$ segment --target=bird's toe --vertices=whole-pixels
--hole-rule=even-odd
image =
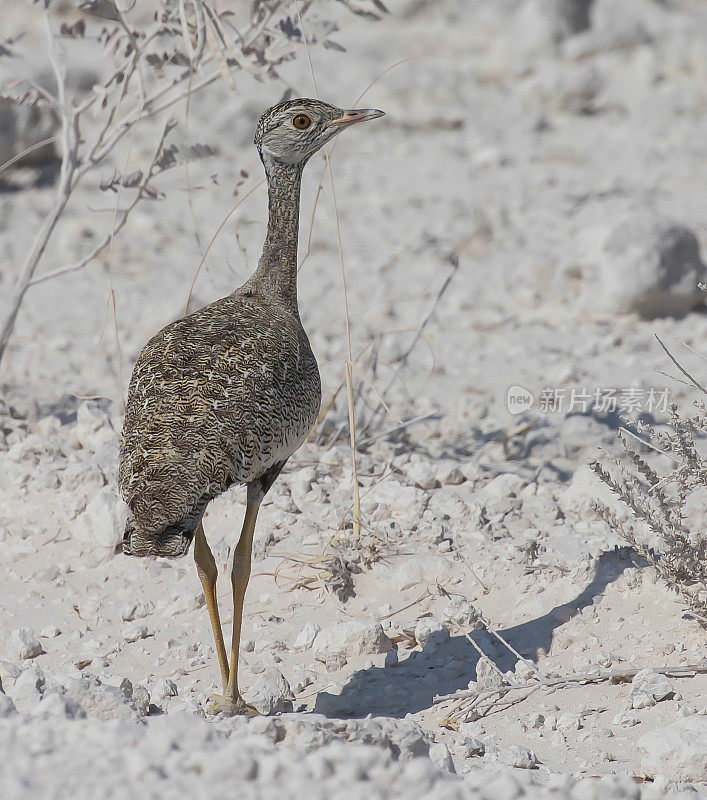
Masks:
[[[214,715],[235,716],[239,715],[251,717],[261,714],[255,707],[245,702],[239,694],[235,697],[227,694],[222,695],[212,695],[207,706],[207,713]]]

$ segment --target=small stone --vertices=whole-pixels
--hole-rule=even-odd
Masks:
[[[16,679],[21,673],[21,669],[16,665],[8,661],[0,660],[0,684],[4,687],[3,689],[6,693],[13,686]]]
[[[575,714],[567,712],[560,715],[557,721],[557,729],[563,731],[572,731],[581,729],[582,727],[580,718]]]
[[[45,695],[39,703],[32,710],[30,715],[34,718],[43,720],[58,719],[73,719],[85,717],[86,714],[76,699],[54,692]]]
[[[478,739],[471,737],[466,737],[457,742],[456,749],[460,757],[467,758],[475,756],[483,756],[485,753],[485,746],[483,742]]]
[[[480,657],[476,665],[476,679],[477,687],[488,689],[496,687],[503,683],[504,679],[499,673],[492,661],[486,657]]]
[[[148,629],[146,625],[135,623],[127,623],[123,629],[123,637],[126,642],[134,642],[148,637]]]
[[[20,674],[16,679],[9,694],[10,694],[15,705],[21,713],[25,713],[30,710],[40,702],[45,686],[45,679],[42,670],[37,667],[31,667]]]
[[[639,671],[633,678],[630,692],[631,706],[634,710],[655,705],[656,703],[673,695],[674,689],[669,679],[665,676],[649,668],[645,668]]]
[[[531,715],[528,721],[528,726],[533,729],[538,729],[542,728],[545,722],[545,717],[541,713],[536,713]]]
[[[344,652],[334,652],[325,654],[324,660],[317,659],[323,662],[328,673],[335,672],[345,667],[348,662]]]
[[[641,768],[648,776],[663,775],[667,778],[680,782],[707,782],[707,715],[695,715],[667,726],[650,731],[639,738],[638,745],[643,754],[641,760]]]
[[[181,613],[197,611],[205,605],[205,600],[203,592],[185,587],[180,588],[182,589],[177,590],[173,596],[172,602],[168,604],[163,613],[167,616],[174,616]]]
[[[645,209],[639,213],[619,223],[607,238],[600,267],[601,292],[594,296],[605,310],[622,313],[635,312],[647,319],[665,316],[683,316],[705,300],[697,285],[705,279],[705,267],[700,258],[698,241],[693,232],[685,226]]]
[[[429,757],[433,764],[439,768],[444,770],[452,774],[456,774],[456,772],[451,754],[446,744],[442,743],[435,743],[430,746],[429,751]],[[0,711],[0,717],[2,714],[0,709]]]
[[[291,711],[293,695],[290,685],[282,673],[273,667],[265,670],[257,684],[253,689],[253,695],[250,701],[259,712],[266,715]]]
[[[147,617],[153,613],[155,609],[155,604],[151,601],[144,602],[140,601],[134,602],[131,601],[122,606],[121,613],[122,619],[127,622]]]
[[[379,621],[375,620],[367,621],[352,620],[348,622],[344,622],[322,630],[317,635],[312,645],[315,657],[319,661],[325,662],[327,657],[335,653],[342,653],[348,657],[367,654],[384,653],[389,652],[392,648],[392,642],[385,633]]]
[[[177,685],[171,680],[163,678],[156,681],[153,687],[152,695],[159,700],[163,700],[167,698],[177,696],[178,692]]]
[[[74,522],[75,535],[82,541],[109,550],[114,550],[122,540],[127,516],[127,507],[121,502],[114,492],[108,489],[104,489],[91,500],[82,514]]]
[[[12,630],[6,641],[5,650],[10,659],[17,660],[23,660],[33,658],[43,653],[43,649],[36,634],[30,629],[26,628]]]
[[[442,611],[442,616],[443,620],[454,623],[461,627],[468,627],[476,629],[484,627],[478,613],[472,604],[462,596],[454,596]]]
[[[40,631],[39,636],[41,638],[55,638],[61,634],[61,630],[55,625],[51,625],[44,628]]]
[[[421,489],[429,490],[435,488],[438,484],[437,478],[428,463],[421,461],[413,461],[406,467],[406,476]]]
[[[440,484],[445,485],[459,485],[465,482],[466,478],[461,469],[455,466],[450,468],[446,467],[442,469],[438,472],[437,478]]]
[[[498,499],[509,497],[516,497],[524,487],[526,483],[521,477],[513,473],[504,473],[498,475],[486,484],[480,491],[481,496],[489,499],[493,498]]]
[[[538,766],[537,756],[530,750],[521,746],[516,745],[512,745],[501,749],[498,753],[498,760],[510,766],[522,769],[534,769]]]
[[[613,723],[623,728],[633,727],[640,724],[640,719],[635,715],[625,713],[621,712],[616,715],[613,719]]]
[[[514,676],[521,681],[527,681],[531,679],[536,675],[537,671],[533,664],[525,659],[521,659],[516,662],[514,670]]]
[[[305,624],[296,637],[294,643],[294,649],[297,651],[302,651],[311,649],[317,636],[321,630],[321,628],[317,623],[309,621]]]
[[[150,695],[146,688],[140,685],[133,687],[132,697],[131,698],[133,706],[140,716],[146,716],[149,712],[149,708],[151,700]]]
[[[449,639],[449,633],[441,621],[433,617],[423,617],[418,620],[415,626],[414,635],[416,642],[423,648],[429,644],[434,647],[441,645]]]

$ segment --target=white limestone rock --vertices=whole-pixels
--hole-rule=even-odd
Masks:
[[[444,770],[452,774],[456,774],[456,772],[452,756],[446,744],[440,742],[430,745],[429,752],[429,757],[433,764],[439,768]]]
[[[342,654],[347,657],[369,654],[384,653],[392,650],[392,642],[385,633],[379,621],[375,620],[366,621],[356,620],[351,620],[324,629],[318,633],[312,645],[315,657],[319,661],[326,662],[328,656],[335,654]]]
[[[30,711],[41,701],[45,687],[45,678],[42,670],[34,665],[21,673],[16,679],[11,689],[8,693],[11,697],[14,704],[20,713],[25,713]]]
[[[693,232],[686,227],[652,212],[645,211],[621,222],[611,231],[604,244],[603,257],[599,263],[601,290],[594,298],[604,310],[619,313],[634,312],[647,319],[668,316],[682,317],[704,301],[697,284],[705,279],[706,269],[700,257],[698,242]]]
[[[269,668],[264,671],[259,680],[253,688],[249,700],[256,709],[262,714],[268,715],[291,711],[292,705],[293,693],[289,683],[282,673],[275,668]]]
[[[152,688],[152,696],[159,700],[164,700],[178,695],[178,687],[172,680],[164,678],[159,678],[154,684]]]
[[[440,620],[434,617],[423,617],[418,620],[415,626],[414,635],[416,642],[423,648],[430,644],[436,647],[449,639],[449,633],[447,629]]]
[[[129,623],[126,623],[123,629],[123,637],[126,642],[131,643],[148,637],[148,629],[146,625],[133,622]]]
[[[693,715],[670,725],[647,732],[638,741],[638,747],[642,751],[641,768],[648,776],[663,775],[670,779],[681,782],[707,782],[707,715]]]
[[[442,618],[446,621],[457,625],[463,628],[469,628],[478,629],[483,628],[483,624],[480,619],[478,613],[472,604],[463,597],[457,595],[451,598],[449,602],[444,608],[442,612]]]
[[[674,688],[667,676],[660,674],[649,668],[645,668],[639,671],[633,678],[630,693],[631,708],[638,709],[653,706],[658,702],[671,696],[674,692]]]
[[[41,644],[36,634],[30,628],[20,628],[12,631],[7,638],[5,646],[5,652],[9,659],[16,660],[23,660],[36,657],[44,652]]]
[[[456,742],[455,750],[460,757],[467,758],[484,755],[486,750],[484,743],[480,740],[473,737],[465,736]]]
[[[86,713],[79,703],[76,699],[56,692],[51,692],[44,695],[40,702],[31,710],[31,716],[36,719],[43,720],[67,719],[72,720],[86,717]]]
[[[416,459],[410,462],[406,468],[406,474],[409,480],[421,489],[427,490],[435,488],[438,484],[437,479],[433,471],[428,462]]]
[[[510,745],[498,751],[497,756],[498,760],[510,766],[522,769],[536,769],[538,764],[537,756],[530,750],[524,747],[516,745]]]
[[[9,661],[0,660],[0,684],[3,688],[3,691],[8,692],[13,685],[18,676],[21,674],[21,669],[15,664]]]
[[[294,649],[298,651],[310,650],[317,636],[321,630],[321,628],[317,623],[309,621],[305,624],[296,637],[294,643]]]
[[[74,524],[75,535],[81,541],[109,552],[113,551],[122,540],[127,516],[127,508],[112,490],[105,489],[100,492],[90,501],[85,510],[76,520]]]

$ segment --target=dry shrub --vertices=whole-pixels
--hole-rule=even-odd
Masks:
[[[623,522],[604,504],[595,501],[594,508],[600,517],[655,568],[660,578],[685,601],[700,624],[707,627],[707,531],[697,524],[690,529],[689,514],[696,502],[703,505],[707,493],[707,467],[694,442],[707,434],[707,411],[704,400],[696,402],[696,413],[682,417],[673,403],[666,432],[657,432],[647,424],[635,423],[645,445],[670,460],[671,466],[664,474],[659,474],[629,442],[623,431],[619,435],[624,456],[620,459],[609,459],[611,466],[594,461],[590,467],[628,508],[636,526],[644,532],[652,533],[660,543],[655,550],[636,537],[633,525]],[[688,374],[693,385],[705,394],[705,389]]]

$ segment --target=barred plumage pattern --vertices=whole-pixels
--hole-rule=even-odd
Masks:
[[[304,440],[318,414],[321,393],[317,364],[297,314],[283,306],[258,297],[247,285],[234,293],[166,327],[149,341],[136,363],[130,385],[122,440],[119,478],[122,493],[132,513],[124,539],[124,553],[132,555],[180,555],[187,550],[207,503],[235,483],[247,483],[259,477],[272,465],[287,458]]]

